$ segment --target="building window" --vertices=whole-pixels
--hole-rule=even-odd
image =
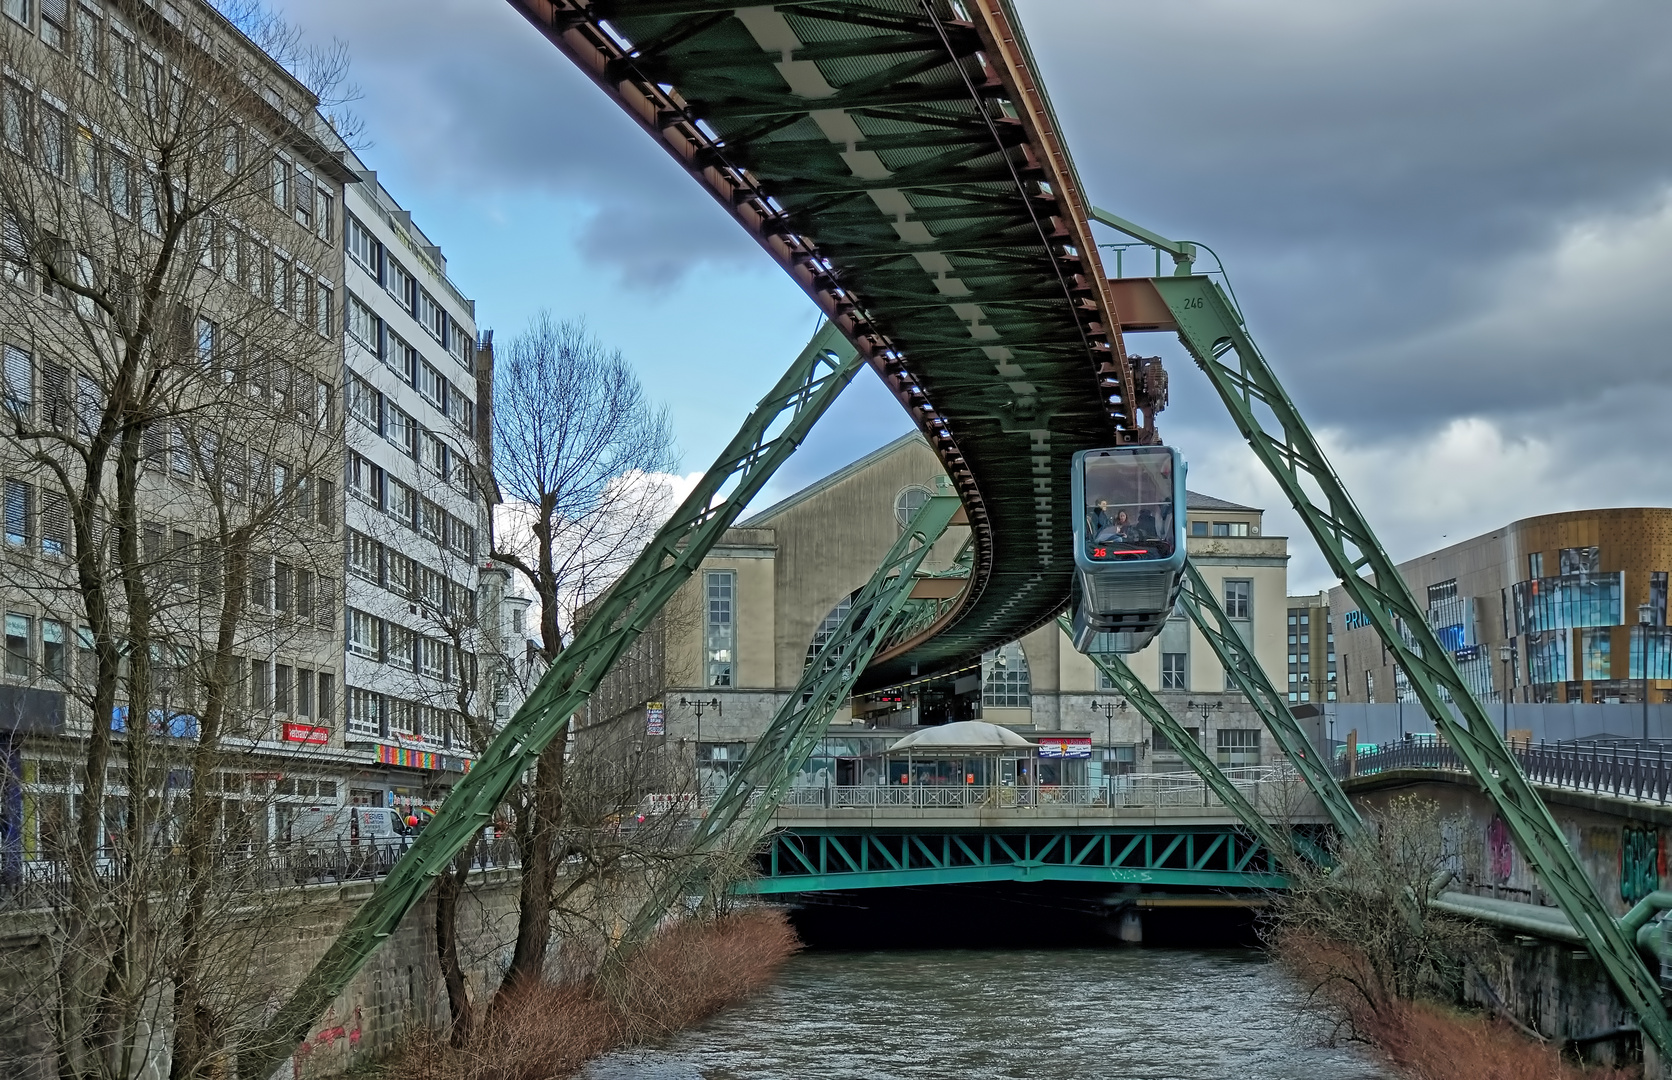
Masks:
[[[1514,613],[1514,628],[1517,635],[1573,628],[1614,626],[1623,625],[1623,573],[1600,574],[1589,571],[1581,571],[1552,578],[1541,578],[1513,584],[1510,590]]]
[[[1223,728],[1216,733],[1217,744],[1216,762],[1220,767],[1239,767],[1256,766],[1260,764],[1260,741],[1261,731],[1257,728],[1245,729]]]
[[[1187,690],[1187,654],[1164,652],[1161,655],[1161,689],[1166,690]]]
[[[930,490],[921,486],[913,485],[903,489],[897,494],[894,504],[894,511],[898,527],[902,530],[907,526],[912,518],[927,502],[932,496]]]
[[[1594,546],[1586,547],[1564,548],[1559,550],[1559,571],[1562,575],[1577,574],[1593,574],[1600,573],[1600,548]]]
[[[31,619],[25,615],[7,614],[5,618],[5,671],[9,677],[28,677],[31,672]]]
[[[371,614],[351,608],[348,613],[347,639],[348,651],[356,655],[375,660],[380,658],[382,646],[382,621]]]
[[[347,251],[373,278],[378,278],[379,253],[380,245],[370,231],[356,219],[349,215],[347,223]]]
[[[8,545],[25,546],[30,543],[30,515],[33,492],[32,486],[25,482],[7,479],[4,489],[4,516],[5,540]]]
[[[1176,757],[1180,756],[1177,748],[1159,728],[1152,728],[1151,743],[1151,749],[1154,754]],[[1200,746],[1199,728],[1189,727],[1184,729],[1192,743]]]
[[[1209,522],[1203,521],[1192,521],[1190,524],[1190,536],[1205,537],[1209,535]]]
[[[67,666],[66,647],[67,629],[64,623],[48,619],[41,622],[42,646],[42,668],[47,676],[62,680],[68,676]]]
[[[1582,630],[1582,678],[1586,680],[1606,680],[1611,678],[1611,632],[1607,627]]]
[[[370,383],[356,375],[350,374],[347,381],[347,407],[350,415],[374,431],[379,429],[380,394]]]
[[[704,641],[706,661],[706,680],[708,686],[729,687],[734,685],[735,617],[735,571],[711,571],[704,574],[704,584],[706,596],[706,615]]]
[[[1224,592],[1224,605],[1227,617],[1236,620],[1251,620],[1251,605],[1252,581],[1248,579],[1226,579],[1223,584]]]
[[[348,297],[347,320],[347,328],[351,336],[368,351],[375,355],[379,354],[380,320],[372,309],[351,293]]]
[[[1031,684],[1026,656],[1019,642],[1013,642],[983,655],[983,703],[984,707],[1031,708]]]
[[[1247,537],[1249,528],[1247,522],[1214,522],[1212,536],[1217,537]]]
[[[816,630],[810,642],[806,655],[804,666],[810,665],[824,646],[828,643],[851,610],[852,595],[842,598],[833,609],[829,612]]]

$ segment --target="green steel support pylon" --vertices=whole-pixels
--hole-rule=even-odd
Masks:
[[[1446,742],[1460,754],[1511,830],[1519,849],[1587,944],[1662,1055],[1672,1054],[1672,1029],[1657,980],[1612,916],[1543,802],[1529,784],[1486,713],[1462,679],[1449,652],[1441,646],[1426,617],[1276,377],[1248,335],[1238,312],[1223,291],[1206,276],[1151,278],[1173,316],[1179,336],[1214,385],[1248,443],[1282,487],[1355,603],[1408,675],[1410,684]]]
[[[247,1080],[266,1080],[307,1034],[308,1029],[424,895],[434,877],[489,822],[517,779],[532,766],[543,749],[565,731],[570,719],[614,663],[654,618],[862,366],[855,349],[830,322],[824,324],[644,551],[600,601],[596,610],[468,773],[455,786],[436,815],[257,1038],[239,1057],[239,1074]]]
[[[949,496],[931,497],[916,513],[867,584],[854,596],[848,614],[805,669],[799,682],[697,828],[687,847],[688,856],[699,857],[725,844],[735,851],[752,850],[763,836],[784,793],[828,727],[831,716],[852,693],[853,686],[900,618],[910,596],[919,566],[960,509],[959,499]],[[643,943],[669,906],[703,872],[699,859],[695,860],[658,887],[640,909],[615,951],[618,959]]]
[[[1271,824],[1223,772],[1117,654],[1087,653],[1087,657],[1139,711],[1148,722],[1161,730],[1186,762],[1216,794],[1224,805],[1235,813],[1249,831],[1262,842],[1275,860],[1282,861],[1295,857],[1292,839]],[[1059,617],[1058,626],[1071,641],[1073,637],[1072,625],[1067,617]]]
[[[1188,562],[1179,598],[1180,606],[1192,620],[1287,757],[1321,805],[1344,840],[1356,840],[1362,833],[1364,823],[1329,769],[1325,757],[1309,742],[1280,693],[1270,682],[1249,645],[1244,642],[1192,562]]]

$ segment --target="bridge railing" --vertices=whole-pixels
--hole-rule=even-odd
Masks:
[[[1541,743],[1510,743],[1510,748],[1527,778],[1533,784],[1665,804],[1672,798],[1672,745],[1606,742]],[[1434,736],[1385,744],[1357,752],[1355,761],[1339,756],[1331,765],[1337,778],[1368,775],[1399,769],[1410,769],[1465,773],[1469,771],[1456,751]]]
[[[286,842],[230,846],[217,853],[217,875],[226,889],[261,891],[313,884],[373,881],[384,877],[411,844],[401,841],[370,843]],[[69,866],[57,859],[18,860],[0,869],[0,911],[26,911],[61,906],[69,897]],[[472,855],[472,869],[514,868],[521,865],[514,842],[507,837],[479,842]],[[125,871],[114,861],[101,859],[95,870],[109,882],[117,882]],[[167,888],[166,874],[157,874],[159,888]],[[160,858],[168,858],[167,849],[159,849]]]
[[[987,811],[1026,810],[1048,807],[1075,807],[1121,809],[1220,806],[1219,800],[1196,773],[1137,773],[1106,777],[1103,784],[1072,786],[962,785],[828,785],[792,789],[785,796],[780,806],[827,809],[962,809]],[[1293,801],[1293,787],[1301,782],[1297,773],[1284,765],[1225,769],[1226,776],[1258,806]]]

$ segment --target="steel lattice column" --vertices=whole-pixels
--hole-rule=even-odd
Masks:
[[[1294,846],[1289,837],[1270,824],[1142,682],[1117,654],[1088,653],[1086,657],[1133,703],[1148,722],[1162,731],[1191,768],[1279,861],[1293,857]],[[1072,640],[1072,625],[1066,617],[1059,617],[1058,626]]]
[[[1192,562],[1188,562],[1178,604],[1192,620],[1313,794],[1317,797],[1343,838],[1355,840],[1363,831],[1363,822],[1328,767],[1325,758],[1312,746],[1276,688],[1270,682],[1249,645],[1244,642]]]
[[[696,829],[686,851],[694,859],[659,886],[640,909],[616,951],[618,959],[637,947],[656,925],[671,902],[704,872],[704,856],[723,845],[738,853],[752,849],[759,843],[788,785],[827,730],[831,716],[851,695],[854,684],[900,617],[908,601],[922,561],[961,508],[960,500],[949,496],[931,497],[917,512],[865,586],[855,596],[846,617],[805,668],[800,681]]]
[[[1545,805],[1533,789],[1427,622],[1426,611],[1417,603],[1282,386],[1246,332],[1239,314],[1221,289],[1206,276],[1150,279],[1174,319],[1180,338],[1209,377],[1246,440],[1284,490],[1348,592],[1408,676],[1413,690],[1449,745],[1456,749],[1508,824],[1521,851],[1637,1015],[1644,1032],[1664,1054],[1672,1053],[1672,1030],[1657,980],[1610,913]]]
[[[239,1057],[240,1076],[267,1078],[305,1036],[310,1026],[426,893],[432,880],[492,818],[494,811],[547,745],[564,732],[571,718],[617,659],[646,628],[862,366],[854,348],[831,323],[824,324],[672,516],[602,600],[596,610],[468,773],[453,789],[433,819],[261,1033]]]

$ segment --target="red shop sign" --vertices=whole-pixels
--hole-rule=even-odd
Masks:
[[[286,741],[302,743],[313,745],[324,745],[329,742],[330,734],[329,728],[291,722],[287,722],[282,725],[282,739]]]

